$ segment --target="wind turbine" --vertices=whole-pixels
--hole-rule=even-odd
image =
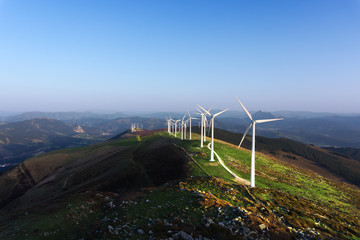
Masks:
[[[199,105],[198,106],[206,112],[206,114],[207,114],[211,117],[210,121],[212,122],[210,123],[212,127],[211,132],[212,132],[211,139],[211,152],[210,161],[215,161],[214,158],[214,118],[219,115],[228,110],[230,109],[226,109],[217,113],[212,115],[209,111],[205,110],[204,108]]]
[[[184,137],[184,119],[186,115],[187,114],[185,114],[181,121],[181,138],[183,141]]]
[[[191,136],[192,132],[191,127],[192,127],[191,120],[194,119],[198,119],[196,118],[191,117],[190,113],[189,112],[188,110],[189,120],[188,118],[189,122],[189,126],[190,124],[189,129],[189,135],[190,133],[189,138],[191,141]]]
[[[188,118],[185,122],[184,120],[184,137],[185,141],[187,137],[187,124],[188,124],[190,120]]]
[[[272,119],[254,120],[251,115],[245,107],[240,101],[236,96],[236,98],[244,110],[248,117],[252,122],[251,123],[246,130],[238,147],[238,149],[241,145],[246,135],[251,127],[252,127],[252,140],[251,159],[251,178],[250,185],[251,187],[255,187],[255,127],[257,123],[261,123],[270,122],[274,121],[283,120],[283,118]]]
[[[207,140],[207,134],[208,130],[207,129],[207,125],[210,129],[210,127],[209,123],[206,117],[206,113],[204,116],[204,128],[203,132],[204,136],[203,139],[205,143]],[[210,112],[210,110],[207,111]]]
[[[167,122],[168,132],[170,136],[171,131],[170,127],[171,129],[171,118],[166,118],[168,117],[165,118]]]
[[[177,135],[177,123],[182,120],[174,120],[174,124],[175,134],[175,138]]]
[[[210,111],[212,107],[210,107],[208,111],[206,111],[206,110],[202,108],[204,111],[204,112],[200,110],[197,108],[196,108],[199,112],[200,113],[196,113],[201,115],[201,127],[200,131],[201,137],[200,139],[201,143],[200,147],[202,148],[203,147],[203,143],[206,142],[206,123],[207,121],[206,116],[206,112],[208,112]]]

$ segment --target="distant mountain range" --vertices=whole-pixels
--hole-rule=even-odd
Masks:
[[[149,116],[121,117],[124,113],[106,114],[96,114],[88,112],[79,113],[75,112],[58,112],[54,113],[32,112],[7,117],[5,122],[0,120],[0,171],[8,168],[32,156],[45,152],[66,147],[83,146],[91,143],[108,139],[128,129],[131,123],[138,123],[143,129],[160,129],[166,127],[165,116],[175,119],[182,118],[184,113],[174,113],[164,112],[144,115]],[[280,117],[286,118],[282,121],[267,123],[257,125],[257,135],[272,138],[285,138],[322,147],[334,147],[332,151],[358,160],[355,153],[360,147],[360,115],[333,115],[325,113],[291,112],[278,112],[272,113],[259,111],[252,114],[255,119],[262,119]],[[222,129],[237,133],[243,133],[250,123],[243,111],[229,111],[215,119],[216,128]],[[193,120],[193,126],[199,126],[199,120]],[[41,117],[30,120],[23,120],[34,117]],[[50,116],[57,119],[44,118]],[[199,117],[194,112],[192,116]],[[351,148],[356,150],[346,149]]]
[[[68,147],[77,147],[87,145],[96,142],[96,140],[77,137],[78,133],[71,127],[58,120],[43,118],[28,120],[24,121],[4,124],[0,126],[0,172],[17,164],[25,159],[47,152]]]
[[[15,122],[33,119],[38,118],[49,118],[57,120],[61,120],[64,121],[77,119],[92,118],[110,119],[114,119],[119,118],[127,116],[123,113],[103,114],[88,112],[26,112],[20,114],[12,115],[4,117],[0,117],[0,120],[8,122]]]
[[[257,135],[274,138],[282,137],[291,139],[305,143],[309,143],[319,146],[326,146],[347,147],[360,148],[360,116],[326,116],[321,118],[308,118],[304,119],[292,118],[285,118],[284,120],[275,122],[260,124],[257,125]],[[244,132],[250,122],[248,119],[244,118],[241,119],[224,117],[216,120],[216,127],[235,132]],[[254,119],[263,119],[281,117],[270,113],[262,112],[258,112],[253,114]]]
[[[62,120],[87,119],[91,118],[106,119],[113,119],[131,117],[156,118],[163,118],[167,117],[178,118],[182,118],[185,112],[155,112],[151,113],[131,112],[127,112],[123,113],[121,112],[104,114],[105,113],[83,112],[45,112],[36,111],[32,112],[27,112],[14,114],[6,112],[0,112],[0,121],[13,122],[27,120],[44,117],[58,120]],[[272,112],[254,111],[250,111],[252,115],[257,112],[266,114],[270,114],[277,117],[281,117],[295,119],[301,119],[322,118],[326,117],[335,118],[343,118],[360,116],[360,114],[345,114],[327,113],[323,113],[300,111],[278,111]],[[229,110],[218,117],[219,118],[246,118],[246,114],[242,111]],[[189,111],[192,115],[196,116],[196,111]],[[213,109],[212,112],[222,111],[219,109]]]
[[[131,118],[107,119],[89,118],[73,119],[65,121],[61,121],[47,118],[38,118],[30,120],[0,124],[0,172],[1,172],[19,163],[28,158],[44,153],[58,149],[83,146],[93,143],[106,140],[128,129],[132,122],[138,123],[140,127],[147,129],[156,129],[165,127],[165,121],[161,119],[136,117]]]

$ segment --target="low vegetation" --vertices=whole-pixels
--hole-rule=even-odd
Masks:
[[[101,144],[95,145],[98,151],[104,147],[125,147],[130,150],[126,154],[128,161],[132,162],[143,180],[125,191],[116,181],[109,182],[105,187],[97,182],[78,188],[74,187],[72,192],[67,192],[54,199],[43,200],[37,204],[35,208],[6,208],[0,211],[0,239],[165,239],[169,238],[178,239],[327,239],[360,239],[360,192],[357,188],[348,184],[334,182],[315,174],[282,162],[268,155],[257,153],[256,158],[256,189],[234,183],[233,177],[216,162],[209,163],[210,154],[207,148],[199,148],[198,136],[193,135],[194,141],[182,141],[163,132],[159,132],[149,135],[128,136],[125,140],[120,137]],[[245,149],[237,149],[234,145],[217,140],[215,144],[215,150],[221,157],[227,166],[241,177],[249,180],[250,168],[250,151]],[[91,146],[70,151],[86,159],[93,150]],[[116,172],[121,175],[126,174],[118,168]],[[102,175],[95,176],[103,183]],[[62,152],[58,152],[46,155],[49,157]],[[70,150],[64,150],[68,155]]]

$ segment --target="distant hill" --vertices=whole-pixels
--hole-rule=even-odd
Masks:
[[[275,116],[271,113],[267,112],[259,111],[257,112],[256,112],[253,114],[252,115],[253,119],[257,120],[260,119],[272,119],[277,117]]]
[[[0,172],[30,157],[46,152],[67,147],[74,147],[87,145],[96,141],[89,139],[84,139],[75,137],[76,133],[71,126],[69,126],[60,121],[46,118],[39,118],[37,119],[29,120],[1,125],[0,126]]]
[[[336,155],[338,155],[344,157],[355,159],[355,160],[360,161],[360,149],[350,148],[341,148],[327,147],[323,148],[327,150],[328,150],[332,153]]]
[[[90,118],[74,119],[63,122],[63,121],[46,118],[40,118],[16,122],[7,123],[0,126],[0,172],[5,170],[22,161],[27,158],[46,152],[58,149],[69,147],[83,146],[88,144],[106,140],[120,133],[129,129],[132,122],[138,123],[140,127],[147,129],[157,129],[166,127],[164,119],[134,117],[130,118],[106,119]]]
[[[280,117],[290,118],[297,119],[305,119],[316,118],[320,118],[337,115],[339,114],[324,112],[317,112],[299,111],[276,111],[271,113],[274,115]]]
[[[71,127],[66,125],[61,121],[45,118],[40,118],[18,122],[5,124],[0,126],[0,144],[26,144],[40,142],[45,142],[50,135],[69,136],[75,135],[74,131]]]
[[[285,118],[284,120],[257,125],[257,135],[262,136],[276,138],[282,137],[305,143],[312,144],[319,146],[328,146],[345,147],[360,148],[360,132],[359,128],[360,124],[360,116],[328,116],[321,118],[307,118],[303,119],[293,118]],[[245,118],[218,118],[216,127],[235,132],[244,132],[244,131],[251,121]],[[254,118],[257,119],[265,119],[267,118],[282,117],[274,114],[262,112],[258,112]]]
[[[136,117],[128,117],[126,118],[109,119],[91,118],[77,119],[66,121],[66,122],[74,126],[80,125],[84,130],[87,133],[92,136],[102,137],[102,136],[107,139],[116,135],[126,130],[130,129],[130,123],[138,123],[141,128],[152,130],[153,129],[158,129],[166,127],[165,119],[152,118]]]
[[[125,117],[126,115],[122,113],[104,114],[95,113],[89,112],[26,112],[20,114],[9,116],[5,118],[4,119],[9,122],[15,122],[33,119],[38,118],[49,118],[57,120],[61,120],[64,121],[77,119],[92,118],[110,119],[114,119],[122,117]]]

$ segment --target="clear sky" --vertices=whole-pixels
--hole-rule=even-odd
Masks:
[[[250,0],[246,1],[184,0],[143,1],[133,0],[100,1],[82,0],[0,0],[0,111],[67,111],[71,110],[156,111],[181,111],[192,108],[198,103],[202,105],[241,110],[234,96],[239,97],[250,110],[276,111],[283,110],[327,112],[360,113],[360,0]]]

